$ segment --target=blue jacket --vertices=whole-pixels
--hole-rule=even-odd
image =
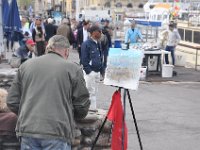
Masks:
[[[92,71],[98,72],[102,71],[103,67],[102,58],[102,54],[101,47],[99,43],[98,44],[94,41],[92,39],[88,39],[88,40],[82,43],[81,50],[81,62],[83,66],[83,70],[88,74]]]
[[[141,39],[143,38],[141,32],[140,33],[139,29],[135,28],[134,31],[134,33],[132,29],[130,29],[126,32],[125,39],[125,43],[128,43],[130,39],[130,43],[136,43],[139,36],[140,40]]]

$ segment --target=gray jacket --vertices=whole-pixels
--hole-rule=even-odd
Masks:
[[[18,136],[28,136],[38,138],[44,138],[61,139],[65,140],[70,144],[74,134],[73,132],[75,124],[74,119],[80,119],[84,118],[87,114],[89,107],[90,103],[89,98],[89,94],[84,81],[82,70],[78,65],[69,62],[64,59],[56,53],[50,53],[43,56],[33,59],[29,60],[21,65],[15,78],[8,94],[7,100],[7,104],[10,109],[18,115],[18,119],[16,127],[16,131]]]

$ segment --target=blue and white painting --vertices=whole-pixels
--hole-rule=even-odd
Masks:
[[[140,70],[142,63],[143,55],[144,57],[143,51],[135,49],[123,50],[120,48],[110,48],[109,53],[108,60],[105,77],[104,82],[105,85],[110,85],[124,88],[126,89],[137,90],[139,85],[140,71]]]

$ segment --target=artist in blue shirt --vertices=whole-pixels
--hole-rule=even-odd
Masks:
[[[135,21],[133,21],[131,25],[131,28],[127,30],[129,31],[126,32],[125,39],[125,43],[137,43],[138,42],[138,38],[140,38],[143,42],[143,38],[141,33],[140,30],[135,27],[136,25]]]

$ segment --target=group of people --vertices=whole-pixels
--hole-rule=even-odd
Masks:
[[[109,20],[105,20],[104,22],[98,22],[100,23],[95,22],[85,21],[85,20],[78,22],[77,23],[75,19],[64,18],[59,26],[55,26],[53,18],[48,18],[45,22],[41,17],[37,16],[30,22],[26,17],[21,17],[22,28],[22,32],[13,34],[14,35],[19,38],[16,38],[15,37],[15,42],[17,42],[20,44],[20,48],[13,50],[14,56],[22,58],[24,60],[32,57],[39,56],[43,55],[45,52],[45,48],[50,38],[55,35],[62,35],[68,39],[70,43],[70,44],[73,48],[78,50],[80,61],[80,65],[81,63],[81,47],[82,43],[86,41],[90,36],[89,28],[93,25],[97,26],[101,29],[102,33],[102,38],[100,39],[103,51],[104,60],[104,65],[106,66],[107,61],[108,49],[112,46],[111,43],[111,38],[112,34],[111,31],[112,31],[109,26]],[[19,34],[17,35],[21,34],[21,39],[20,37],[15,35]],[[33,48],[30,47],[34,47],[34,52],[33,49]]]
[[[5,107],[10,112],[15,116],[16,130],[15,128],[16,134],[20,141],[21,146],[21,150],[32,149],[36,150],[43,149],[55,149],[70,150],[74,133],[75,121],[84,118],[87,114],[89,110],[93,111],[97,111],[96,102],[96,84],[95,80],[105,73],[105,69],[109,46],[111,46],[111,37],[107,20],[104,27],[99,24],[84,21],[81,23],[77,33],[77,43],[80,61],[80,65],[67,60],[72,43],[70,42],[71,34],[68,20],[63,19],[62,24],[56,28],[56,32],[50,36],[47,32],[48,26],[43,26],[42,21],[35,19],[35,25],[30,26],[34,31],[27,34],[33,37],[28,37],[23,45],[16,50],[13,54],[17,57],[23,58],[22,63],[19,68],[17,74],[9,91]],[[47,40],[47,45],[43,47],[41,43]],[[34,47],[36,46],[37,53],[35,55]],[[33,55],[40,56],[32,59]],[[29,30],[26,29],[26,35]]]
[[[21,35],[19,39],[19,37],[15,40],[15,42],[19,42],[20,46],[20,47],[13,51],[14,56],[22,58],[22,60],[24,60],[30,58],[34,56],[39,56],[44,55],[46,46],[50,38],[55,35],[58,34],[58,29],[62,27],[59,26],[58,28],[55,24],[54,26],[54,20],[51,18],[49,18],[45,21],[44,22],[40,16],[36,16],[31,22],[25,17],[22,17],[21,20],[22,28],[22,32],[20,33],[15,32],[16,35]],[[63,24],[66,22],[64,19],[62,24]],[[29,46],[30,44],[31,46],[31,47]]]
[[[173,21],[171,21],[166,29],[162,32],[161,32],[159,36],[160,40],[159,46],[163,49],[171,53],[172,63],[172,65],[175,65],[175,49],[179,42],[180,42],[181,38],[177,28],[177,23]],[[140,30],[137,28],[136,27],[136,22],[134,21],[132,21],[131,26],[131,28],[126,32],[124,42],[127,43],[137,43],[139,39],[143,42],[143,37]],[[165,63],[168,64],[169,64],[169,60],[168,55],[167,53],[165,56]]]
[[[83,68],[87,87],[90,93],[90,99],[92,102],[91,106],[91,110],[96,110],[96,98],[95,94],[97,90],[95,85],[96,85],[95,79],[102,80],[104,79],[106,66],[107,66],[107,60],[109,48],[112,46],[111,37],[112,36],[110,27],[109,26],[109,21],[107,20],[104,21],[103,24],[95,22],[85,21],[79,22],[76,27],[75,26],[72,27],[69,19],[65,18],[62,20],[62,24],[57,27],[53,24],[53,19],[49,18],[47,24],[44,24],[40,18],[36,17],[34,22],[30,24],[30,28],[26,22],[26,18],[22,20],[23,24],[23,30],[24,34],[27,33],[33,36],[26,39],[26,42],[15,51],[13,55],[15,57],[21,57],[21,63],[25,62],[28,59],[38,56],[42,56],[45,52],[45,40],[47,44],[50,38],[55,35],[61,35],[67,38],[71,47],[72,47],[74,43],[77,45],[77,49],[79,54],[80,64]],[[76,28],[76,36],[74,33],[74,28]],[[29,32],[32,30],[34,32]]]
[[[109,21],[105,21],[104,26],[86,21],[81,22],[77,30],[77,45],[80,61],[80,65],[69,61],[68,58],[70,50],[70,46],[73,45],[72,30],[70,27],[69,21],[65,18],[60,26],[56,27],[52,24],[52,20],[48,19],[49,25],[44,26],[41,20],[36,18],[35,24],[31,25],[29,29],[34,28],[33,32],[27,33],[32,35],[32,38],[28,38],[23,46],[18,49],[15,54],[18,57],[31,58],[34,51],[34,47],[36,44],[38,58],[27,60],[23,60],[23,63],[18,70],[17,74],[9,91],[6,103],[0,103],[0,107],[6,109],[6,112],[13,112],[16,125],[16,134],[19,138],[21,142],[21,150],[34,149],[34,150],[47,149],[54,149],[71,150],[71,146],[74,133],[75,121],[84,118],[87,114],[89,110],[97,111],[96,96],[97,89],[96,84],[96,79],[99,79],[100,75],[104,78],[109,48],[112,47],[111,36],[111,32],[109,26]],[[135,26],[135,21],[132,25],[130,30],[128,30],[125,38],[125,42],[136,42],[138,37],[142,39],[142,35],[139,30]],[[173,39],[172,37],[177,36],[176,31],[170,29],[168,36]],[[166,50],[173,50],[174,45],[167,45]],[[46,39],[48,45],[42,46],[42,45]],[[24,28],[24,31],[28,32],[30,31]]]

